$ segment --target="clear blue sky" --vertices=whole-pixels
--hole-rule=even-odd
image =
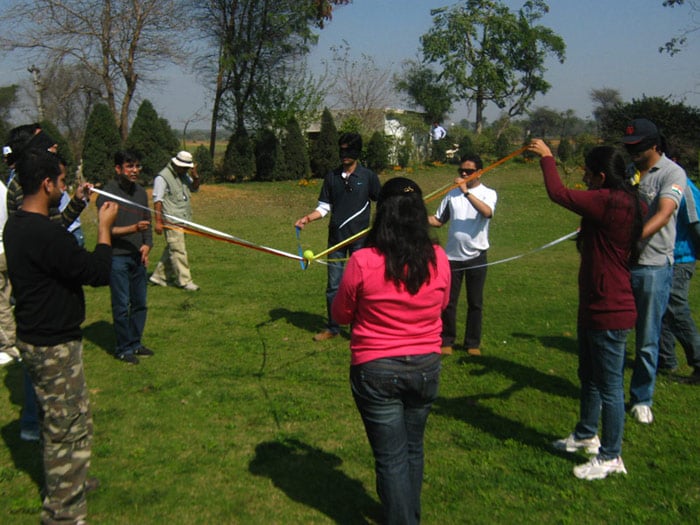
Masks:
[[[700,26],[700,13],[692,20],[690,7],[662,8],[662,0],[549,0],[550,12],[539,22],[554,30],[565,40],[567,47],[565,64],[550,59],[546,78],[552,87],[547,95],[538,97],[533,105],[559,110],[574,109],[579,117],[587,118],[593,109],[589,96],[590,89],[606,87],[618,89],[624,100],[646,96],[672,96],[692,106],[700,107],[700,33],[691,35],[690,46],[674,57],[658,53],[657,48],[684,27],[691,25]],[[402,60],[418,57],[419,37],[428,31],[432,24],[430,9],[455,4],[444,0],[354,0],[352,4],[336,9],[332,21],[321,31],[318,45],[311,55],[309,63],[314,68],[330,56],[329,48],[346,40],[354,56],[364,53],[373,57],[378,65],[399,71]],[[178,130],[199,111],[204,118],[200,121],[191,123],[190,127],[207,127],[208,109],[201,111],[205,104],[210,107],[202,89],[191,76],[168,69],[164,85],[143,89],[139,95],[152,101],[158,111]],[[6,82],[15,81],[16,75],[28,75],[24,66],[11,65],[0,59],[0,73]],[[464,103],[455,105],[455,120],[469,116]],[[524,2],[507,0],[508,6],[516,10]],[[498,115],[493,108],[486,114],[491,120]]]

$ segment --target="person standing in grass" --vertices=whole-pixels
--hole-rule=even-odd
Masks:
[[[151,214],[148,208],[148,199],[145,189],[137,182],[142,168],[139,156],[134,152],[126,150],[117,152],[114,158],[116,177],[107,183],[105,191],[122,199],[135,203],[137,206],[120,206],[116,221],[112,229],[112,265],[110,285],[113,324],[116,341],[115,356],[118,360],[130,364],[139,364],[139,357],[153,356],[153,352],[142,344],[142,338],[147,316],[147,275],[148,257],[152,247]],[[112,199],[101,195],[97,200],[98,209],[105,202]]]
[[[441,313],[449,301],[450,279],[449,263],[443,249],[430,238],[427,215],[420,188],[410,179],[394,177],[384,185],[379,195],[375,220],[364,247],[351,256],[332,305],[333,318],[351,325],[351,389],[374,455],[377,491],[383,506],[388,524],[418,524],[421,512],[420,499],[424,463],[423,436],[431,406],[437,397],[440,371]]]
[[[342,165],[326,174],[320,193],[317,208],[294,223],[296,227],[302,229],[309,223],[331,214],[328,229],[328,247],[335,246],[365,229],[370,224],[371,201],[375,201],[380,190],[380,184],[377,174],[358,163],[362,152],[362,136],[356,133],[343,133],[338,139],[339,153]],[[365,240],[359,239],[348,245],[328,253],[326,300],[328,319],[326,328],[313,336],[314,341],[322,341],[334,338],[339,334],[340,328],[338,321],[334,319],[331,313],[331,306],[341,280],[345,266],[345,259],[363,246]]]
[[[160,286],[167,286],[170,280],[185,291],[197,291],[201,288],[192,281],[185,239],[185,234],[177,229],[165,228],[163,214],[192,221],[191,192],[195,192],[199,189],[200,181],[191,153],[181,150],[154,179],[152,195],[155,213],[155,232],[159,235],[164,234],[167,245],[156,267],[149,280],[152,284]],[[188,173],[192,168],[192,175]]]
[[[65,177],[61,172],[57,157],[45,150],[32,149],[21,153],[16,168],[23,195],[23,205],[8,220],[4,230],[4,242],[9,276],[15,296],[16,344],[30,376],[39,402],[44,472],[42,523],[84,523],[87,515],[86,494],[91,484],[87,477],[91,454],[92,422],[83,366],[81,325],[85,318],[85,301],[82,285],[101,286],[109,284],[111,261],[111,228],[117,214],[117,204],[107,202],[99,211],[98,241],[94,252],[90,253],[78,246],[75,237],[49,217],[50,209],[59,205]]]
[[[466,283],[467,313],[464,340],[464,346],[470,356],[481,356],[481,344],[483,309],[483,294],[487,273],[487,252],[490,245],[488,235],[490,222],[495,210],[497,199],[497,192],[481,183],[480,176],[468,181],[464,180],[483,168],[483,162],[478,155],[467,154],[461,158],[455,183],[457,187],[449,192],[442,200],[434,216],[429,216],[430,226],[439,227],[450,221],[446,249],[452,273],[450,301],[442,316],[442,353],[451,355],[456,336],[456,314],[462,282]]]
[[[626,174],[626,163],[621,152],[612,147],[602,146],[594,148],[586,155],[584,181],[589,190],[569,190],[562,184],[550,149],[541,139],[534,139],[528,149],[539,155],[546,188],[551,200],[582,217],[577,243],[581,258],[578,277],[579,297],[577,328],[579,356],[578,376],[581,382],[580,403],[580,418],[573,432],[567,437],[552,443],[556,449],[571,452],[583,449],[594,456],[590,461],[574,467],[573,472],[577,478],[590,480],[606,478],[609,474],[627,473],[621,455],[625,413],[623,384],[626,341],[637,317],[631,281],[631,268],[639,256],[638,243],[642,235],[644,206]],[[602,440],[597,435],[598,423],[602,414]]]
[[[652,405],[656,379],[663,317],[667,307],[672,286],[674,254],[678,210],[685,190],[687,177],[683,169],[664,154],[665,143],[656,125],[648,119],[641,118],[631,121],[626,128],[622,142],[632,161],[631,168],[635,171],[634,179],[639,181],[637,190],[649,207],[642,235],[643,241],[638,262],[632,269],[632,283],[638,315],[636,326],[635,359],[630,385],[631,415],[641,424],[651,424],[653,420]]]

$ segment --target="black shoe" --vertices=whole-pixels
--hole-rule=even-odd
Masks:
[[[124,353],[116,356],[117,359],[124,362],[131,364],[138,364],[139,362],[138,358],[132,353]]]
[[[154,352],[148,348],[144,346],[140,346],[140,347],[135,350],[134,349],[134,354],[140,356],[148,357],[149,356],[153,356]]]
[[[679,376],[677,379],[678,382],[683,384],[694,385],[700,384],[700,368],[695,368],[694,372],[688,376]]]

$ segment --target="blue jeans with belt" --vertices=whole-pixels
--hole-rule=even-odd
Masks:
[[[591,438],[597,434],[598,422],[602,412],[602,430],[599,456],[606,460],[620,456],[621,452],[625,413],[624,400],[624,370],[626,343],[629,330],[592,330],[579,327],[578,332],[579,362],[578,374],[581,382],[580,407],[580,419],[575,429],[575,438],[580,439]]]
[[[439,380],[441,366],[440,353],[380,359],[352,366],[350,373],[351,388],[356,405],[361,415],[375,460],[376,488],[384,509],[387,524],[416,524],[420,522],[420,498],[424,466],[423,436],[430,409],[438,394]]]

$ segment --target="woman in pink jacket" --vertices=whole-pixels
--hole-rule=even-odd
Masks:
[[[449,301],[450,269],[446,254],[430,237],[427,213],[420,189],[411,179],[393,178],[384,185],[378,198],[376,216],[364,248],[354,253],[348,263],[332,308],[333,317],[342,324],[352,324],[350,381],[354,399],[362,418],[375,460],[376,486],[389,524],[413,524],[420,522],[420,496],[423,473],[423,435],[430,408],[437,396],[440,370],[441,313]]]

